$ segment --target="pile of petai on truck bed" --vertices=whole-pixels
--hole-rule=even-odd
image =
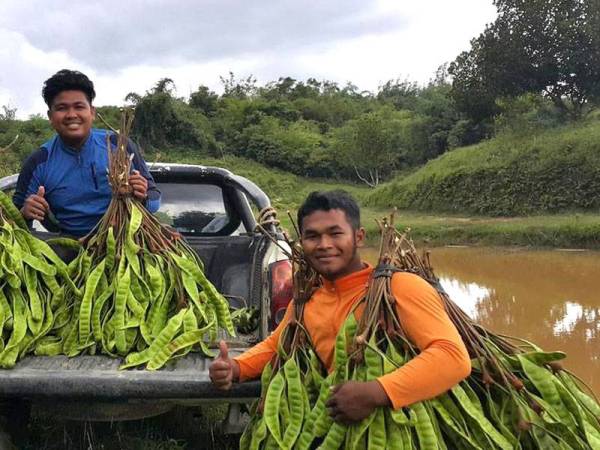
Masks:
[[[43,242],[30,233],[21,215],[6,195],[0,191],[0,367],[11,368],[25,354],[74,356],[83,353],[99,353],[126,358],[121,368],[143,366],[151,370],[160,368],[169,361],[195,350],[211,355],[209,347],[217,338],[219,327],[233,336],[235,332],[227,301],[206,278],[201,260],[176,231],[162,225],[134,197],[128,181],[132,162],[126,150],[128,133],[133,117],[124,113],[116,149],[111,149],[109,137],[109,179],[113,194],[108,210],[94,230],[80,240],[58,238]],[[68,248],[76,255],[68,264],[56,255],[51,244]]]

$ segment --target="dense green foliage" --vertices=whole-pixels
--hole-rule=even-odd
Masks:
[[[587,214],[541,216],[518,218],[467,217],[457,214],[424,214],[400,210],[396,220],[400,228],[411,227],[413,238],[418,242],[430,245],[460,244],[508,245],[599,248],[600,216]],[[269,195],[286,229],[291,230],[292,226],[286,211],[294,215],[298,207],[311,190],[343,189],[352,193],[361,205],[363,222],[370,242],[375,243],[378,230],[375,221],[390,212],[388,207],[370,206],[365,201],[371,190],[364,185],[342,183],[324,179],[304,178],[279,169],[274,169],[241,157],[231,156],[216,158],[203,156],[189,150],[176,150],[168,152],[146,152],[147,161],[175,162],[210,165],[226,168],[255,182]],[[3,153],[0,177],[18,172],[19,160],[12,148]],[[104,110],[104,116],[110,118],[111,111]],[[7,160],[15,163],[6,165]]]
[[[520,132],[503,132],[493,139],[473,146],[455,150],[431,162],[408,176],[399,178],[372,192],[367,199],[367,204],[380,207],[394,206],[419,210],[456,211],[494,215],[518,215],[534,213],[579,210],[599,211],[600,207],[600,122],[597,117],[592,117],[586,123],[537,132],[527,128]]]
[[[133,134],[144,147],[150,150],[157,149],[188,148],[206,156],[233,155],[243,157],[302,176],[331,177],[339,180],[358,181],[374,186],[390,177],[395,170],[414,167],[445,152],[450,148],[472,142],[472,124],[456,111],[443,70],[427,87],[420,87],[407,81],[391,80],[383,85],[376,94],[361,92],[352,84],[342,87],[333,82],[310,79],[305,82],[286,77],[259,87],[253,78],[237,79],[231,74],[223,82],[224,92],[219,96],[202,85],[186,99],[176,97],[171,79],[163,79],[143,95],[132,93],[126,98],[137,106]]]
[[[49,139],[54,133],[47,119],[40,116],[35,116],[25,121],[10,119],[0,120],[0,176],[6,176],[18,172],[20,166],[27,156],[42,143]],[[1,150],[10,144],[10,147],[3,151]]]
[[[132,135],[146,151],[166,153],[183,149],[207,157],[232,155],[242,157],[301,176],[325,177],[352,182],[363,182],[373,187],[390,178],[395,171],[415,167],[455,147],[478,141],[484,136],[473,122],[456,111],[451,95],[444,67],[425,88],[402,80],[390,80],[380,87],[377,93],[360,91],[352,84],[342,87],[333,82],[311,79],[299,81],[286,77],[259,87],[253,78],[238,79],[231,73],[227,79],[222,79],[224,91],[220,96],[201,85],[187,99],[178,97],[172,79],[162,78],[145,94],[129,93],[125,100],[135,106],[136,116]],[[14,110],[6,109],[0,118],[0,146],[7,145],[18,133],[21,137],[15,147],[17,157],[21,160],[52,134],[44,119],[36,117],[26,121],[14,120]],[[119,108],[115,106],[98,107],[97,126],[117,128],[119,123]]]
[[[508,96],[513,97],[528,93],[541,93],[552,101],[558,109],[574,118],[578,118],[600,100],[600,2],[596,0],[494,0],[498,13],[496,20],[478,37],[472,40],[470,50],[460,54],[448,69],[454,77],[453,86],[453,96],[459,108],[477,121],[494,116],[498,111],[497,98]]]

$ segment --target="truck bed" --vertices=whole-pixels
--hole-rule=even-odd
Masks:
[[[140,369],[118,370],[122,359],[99,355],[87,355],[70,358],[63,356],[48,357],[32,356],[24,357],[13,369],[1,371],[0,397],[25,397],[33,399],[49,398],[110,400],[111,399],[186,399],[202,398],[206,400],[215,399],[236,399],[236,401],[257,397],[260,392],[260,382],[236,383],[230,391],[221,391],[214,388],[208,377],[208,367],[210,360],[198,354],[191,353],[167,367],[157,371],[151,371]],[[239,354],[239,350],[231,350],[232,355]]]

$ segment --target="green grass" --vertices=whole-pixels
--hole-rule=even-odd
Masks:
[[[589,214],[555,215],[503,218],[472,216],[420,214],[409,211],[399,211],[396,215],[396,226],[401,229],[410,228],[412,237],[416,242],[431,245],[473,245],[496,246],[521,246],[567,248],[585,248],[596,249],[600,248],[600,215]],[[363,221],[366,225],[370,243],[376,242],[377,227],[368,225],[382,212],[366,208]]]
[[[79,422],[62,419],[58,413],[34,408],[25,439],[20,448],[24,450],[111,450],[116,449],[135,450],[234,450],[238,448],[239,435],[225,436],[220,431],[220,421],[225,417],[227,409],[225,405],[211,404],[203,407],[177,407],[170,412],[156,417],[140,420],[116,422]]]
[[[600,212],[600,120],[594,115],[588,121],[548,130],[533,130],[501,133],[496,137],[473,146],[453,150],[430,162],[418,170],[406,176],[400,176],[369,194],[365,199],[367,204],[373,207],[397,207],[414,210],[509,216],[575,211]]]

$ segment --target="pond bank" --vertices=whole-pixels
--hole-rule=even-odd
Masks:
[[[398,228],[410,228],[412,237],[416,244],[431,246],[455,245],[506,246],[572,249],[600,249],[600,214],[580,214],[501,218],[465,216],[422,214],[409,211],[397,211],[395,221]],[[377,243],[379,234],[375,219],[379,219],[389,212],[364,208],[362,222],[367,231],[368,242],[371,246]]]

